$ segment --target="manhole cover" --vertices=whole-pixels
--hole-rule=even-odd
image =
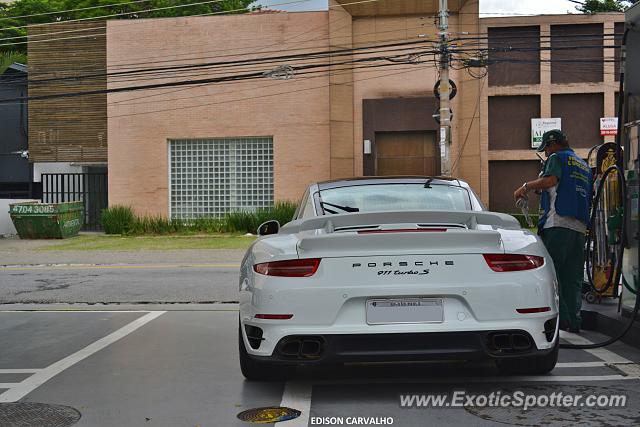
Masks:
[[[279,422],[290,420],[298,417],[301,415],[301,411],[286,407],[263,407],[246,410],[240,413],[237,416],[240,420],[252,423],[263,424]]]
[[[640,413],[635,405],[638,397],[636,392],[627,389],[604,386],[577,385],[573,386],[553,385],[541,385],[539,386],[526,386],[518,388],[504,388],[500,389],[501,396],[509,395],[514,397],[518,391],[525,400],[526,396],[545,396],[549,397],[553,394],[564,396],[582,396],[575,405],[550,404],[545,397],[540,400],[541,405],[524,410],[522,406],[478,406],[466,405],[465,410],[471,414],[488,421],[520,426],[543,426],[547,425],[556,427],[601,426],[640,425]],[[595,396],[595,399],[614,396],[624,396],[627,402],[623,405],[619,402],[613,406],[599,405],[588,406],[586,399],[590,396]]]
[[[23,403],[0,403],[0,426],[5,427],[64,427],[71,426],[81,419],[81,414],[75,409],[67,406],[38,403],[31,403],[27,402]]]

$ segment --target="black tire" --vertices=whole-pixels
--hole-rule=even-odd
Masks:
[[[501,374],[512,375],[543,375],[553,370],[556,365],[558,359],[559,345],[559,336],[552,351],[546,355],[540,356],[522,358],[496,359],[496,365]]]
[[[287,372],[285,368],[267,362],[263,362],[250,357],[246,349],[243,339],[241,328],[239,326],[238,333],[239,359],[241,371],[245,378],[250,381],[272,381],[285,379]]]

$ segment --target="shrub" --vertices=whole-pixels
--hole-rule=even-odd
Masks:
[[[122,206],[114,206],[103,211],[102,223],[106,234],[151,235],[158,235],[178,233],[182,234],[205,233],[221,233],[238,232],[255,234],[259,225],[269,220],[278,220],[282,226],[292,220],[297,205],[291,202],[281,202],[270,208],[264,208],[253,211],[241,211],[229,213],[222,218],[205,217],[189,220],[170,219],[159,216],[148,216],[136,217],[130,207]]]
[[[101,220],[102,225],[106,234],[126,234],[132,229],[137,221],[132,209],[128,206],[114,205],[102,211]]]
[[[263,208],[252,211],[239,211],[230,213],[225,216],[224,221],[228,232],[239,232],[255,234],[260,224],[270,220],[277,220],[282,225],[291,221],[295,212],[297,205],[291,202],[280,202],[270,208]]]

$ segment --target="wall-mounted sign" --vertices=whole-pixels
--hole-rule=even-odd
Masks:
[[[531,148],[538,148],[542,141],[542,137],[545,132],[550,130],[557,129],[561,130],[561,118],[540,118],[538,119],[531,119]]]
[[[372,147],[371,140],[365,139],[363,142],[363,153],[366,154],[371,154],[372,152]]]
[[[617,131],[618,117],[605,117],[600,119],[600,130],[601,136],[613,135],[617,135]]]

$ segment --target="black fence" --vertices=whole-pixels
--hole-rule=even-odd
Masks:
[[[108,205],[107,195],[108,193],[106,173],[49,173],[41,175],[42,187],[42,197],[41,199],[43,203],[58,203],[79,201],[84,202],[84,221],[83,230],[96,231],[102,230],[101,217],[101,213]]]

